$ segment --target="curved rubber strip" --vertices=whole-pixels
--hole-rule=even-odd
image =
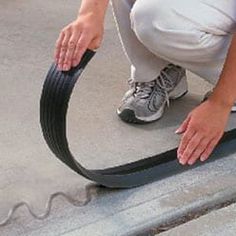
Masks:
[[[183,167],[178,163],[176,154],[177,152],[177,148],[168,151],[157,155],[130,163],[127,164],[101,170],[92,170],[84,168],[73,156],[70,152],[66,135],[66,116],[70,97],[75,84],[84,69],[95,53],[91,50],[87,50],[78,66],[67,72],[58,71],[56,64],[52,64],[45,81],[40,102],[40,120],[44,137],[49,147],[57,157],[74,171],[88,179],[107,187],[118,188],[128,188],[142,185],[153,181],[176,173],[188,169],[190,167]],[[226,152],[236,151],[236,129],[234,129],[225,133],[214,153],[216,153],[220,156],[225,156]]]

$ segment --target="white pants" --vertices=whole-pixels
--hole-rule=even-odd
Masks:
[[[236,0],[112,0],[113,10],[119,33],[120,38],[126,54],[131,64],[131,76],[135,81],[146,82],[153,80],[167,64],[172,63],[183,67],[205,79],[212,84],[215,85],[219,78],[229,47],[233,34],[236,30]]]

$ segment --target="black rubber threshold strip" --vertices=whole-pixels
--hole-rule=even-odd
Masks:
[[[96,52],[87,49],[79,65],[66,72],[59,71],[55,63],[51,67],[47,75],[42,92],[40,104],[40,119],[43,135],[49,147],[56,156],[58,158],[73,170],[82,176],[103,186],[113,188],[129,188],[143,185],[147,183],[152,182],[188,169],[192,167],[184,167],[179,164],[177,160],[177,148],[172,149],[160,154],[130,163],[106,169],[86,169],[75,159],[69,149],[66,133],[66,117],[70,96],[77,81],[82,72],[95,53]],[[216,157],[225,157],[228,153],[232,153],[236,152],[236,129],[234,129],[226,132],[212,155]]]

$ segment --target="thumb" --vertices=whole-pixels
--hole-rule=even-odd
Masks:
[[[102,37],[98,37],[94,39],[93,39],[89,45],[88,48],[92,50],[94,50],[98,49],[101,45],[102,41]]]
[[[192,117],[188,116],[181,125],[175,132],[176,134],[180,134],[185,132],[188,126],[189,122],[191,118]]]

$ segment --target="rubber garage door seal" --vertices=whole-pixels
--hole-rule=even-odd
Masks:
[[[74,158],[69,148],[66,133],[66,118],[68,106],[71,94],[77,81],[84,69],[96,52],[87,49],[79,65],[66,72],[59,71],[56,64],[54,62],[49,70],[44,84],[40,102],[40,119],[43,135],[49,147],[56,156],[58,158],[70,168],[82,176],[101,185],[112,188],[129,188],[139,186],[183,171],[192,167],[184,167],[179,164],[177,160],[177,148],[172,149],[154,156],[145,158],[137,161],[126,164],[105,169],[86,169]],[[232,129],[232,130],[225,132],[217,147],[212,155],[223,157],[229,152],[231,153],[236,151],[236,129]]]

